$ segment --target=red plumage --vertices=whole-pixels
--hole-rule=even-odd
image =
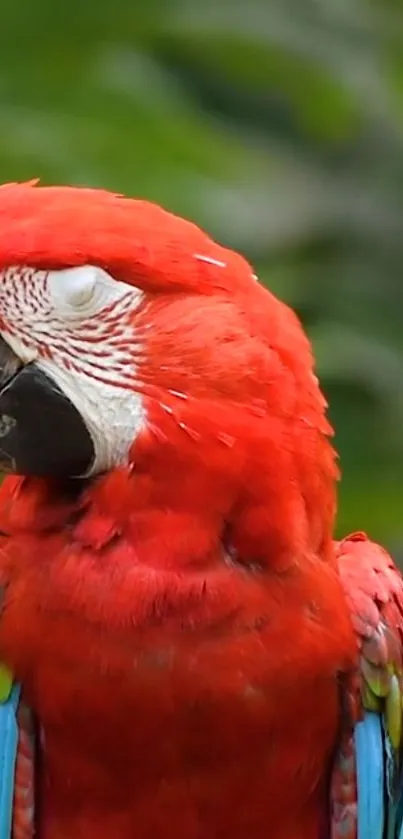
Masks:
[[[0,492],[0,578],[4,587],[0,633],[0,655],[23,685],[25,698],[39,719],[44,735],[38,767],[38,839],[169,839],[264,839],[323,839],[330,817],[330,778],[336,750],[359,710],[357,693],[358,643],[350,612],[370,614],[372,602],[400,632],[402,585],[396,570],[381,569],[384,601],[374,585],[376,549],[364,547],[357,581],[353,565],[332,541],[337,473],[323,398],[312,370],[311,348],[294,314],[255,282],[246,260],[212,242],[204,232],[154,206],[94,190],[10,185],[0,188],[0,264],[56,268],[92,263],[145,291],[144,303],[133,315],[141,352],[136,347],[137,388],[144,401],[148,423],[132,443],[129,466],[82,483],[29,478],[7,477]],[[399,606],[394,612],[387,604],[394,585]]]

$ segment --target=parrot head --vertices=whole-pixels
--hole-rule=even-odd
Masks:
[[[310,345],[294,313],[259,284],[250,266],[241,256],[216,244],[201,229],[148,202],[129,199],[100,190],[64,187],[41,187],[33,183],[4,185],[0,189],[0,462],[5,470],[36,480],[76,481],[76,486],[100,485],[106,475],[121,474],[137,488],[137,502],[161,515],[180,515],[185,522],[202,520],[205,533],[222,533],[239,556],[247,555],[258,562],[270,552],[279,558],[301,550],[326,554],[333,524],[336,469],[323,397],[314,372]]]

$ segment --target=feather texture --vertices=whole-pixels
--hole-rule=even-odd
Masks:
[[[0,487],[0,656],[20,682],[45,738],[34,757],[31,721],[21,707],[13,839],[29,839],[34,817],[37,839],[170,839],[267,839],[268,834],[280,839],[354,839],[363,839],[373,839],[386,821],[386,839],[395,839],[401,818],[402,579],[385,553],[360,534],[333,545],[337,470],[323,395],[314,372],[311,348],[295,314],[259,285],[247,260],[212,241],[203,231],[153,205],[94,190],[63,187],[41,188],[32,184],[7,184],[0,189],[0,269],[26,265],[46,271],[87,264],[102,267],[114,278],[139,288],[142,304],[129,313],[131,344],[136,340],[133,386],[140,395],[145,418],[127,453],[127,463],[86,482],[8,477]],[[21,283],[32,283],[32,271],[13,271],[12,291],[18,303]],[[0,333],[10,336],[15,328],[4,294]],[[52,344],[36,340],[34,358],[52,357]],[[33,761],[38,806],[33,810]]]
[[[357,700],[359,718],[354,731],[355,764],[350,763],[347,773],[345,767],[336,764],[335,772],[345,779],[350,774],[356,774],[357,802],[357,825],[352,824],[348,836],[366,839],[398,839],[402,828],[401,809],[403,794],[402,762],[403,752],[402,728],[403,582],[401,575],[386,551],[371,541],[362,533],[356,533],[336,545],[339,568],[357,637],[360,656],[360,690]]]
[[[6,839],[11,836],[12,816],[13,810],[12,806],[14,791],[14,779],[18,742],[17,711],[20,691],[18,686],[14,686],[10,684],[8,692],[3,692],[2,700],[0,704],[0,836]]]

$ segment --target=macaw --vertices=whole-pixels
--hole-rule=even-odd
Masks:
[[[41,186],[34,182],[0,187],[0,465],[8,473],[0,489],[0,824],[2,839],[220,839],[398,839],[401,824],[403,580],[389,555],[360,531],[337,543],[333,539],[338,471],[324,399],[314,369],[311,346],[295,314],[262,286],[245,258],[217,244],[196,226],[154,205],[95,189]],[[9,801],[10,819],[1,813]]]

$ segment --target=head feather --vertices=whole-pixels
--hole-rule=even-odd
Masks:
[[[100,266],[116,280],[132,284],[144,293],[144,304],[134,317],[136,333],[142,340],[143,353],[137,367],[138,387],[145,399],[149,430],[134,443],[134,458],[138,465],[144,455],[157,459],[162,470],[157,485],[172,495],[172,475],[178,476],[178,463],[183,460],[184,477],[176,489],[189,499],[192,485],[208,487],[199,505],[211,507],[212,493],[219,494],[217,474],[225,475],[232,487],[228,495],[228,515],[237,516],[239,545],[245,539],[255,557],[270,544],[277,545],[276,552],[291,555],[299,545],[308,544],[314,552],[329,544],[335,508],[334,485],[336,474],[333,452],[326,438],[332,432],[325,415],[326,404],[314,374],[311,346],[295,314],[258,283],[251,267],[242,256],[217,244],[204,231],[149,202],[130,199],[103,190],[67,187],[41,187],[34,182],[0,187],[0,270],[12,266],[31,266],[37,269],[61,269],[82,265]],[[233,506],[238,497],[242,515]]]

